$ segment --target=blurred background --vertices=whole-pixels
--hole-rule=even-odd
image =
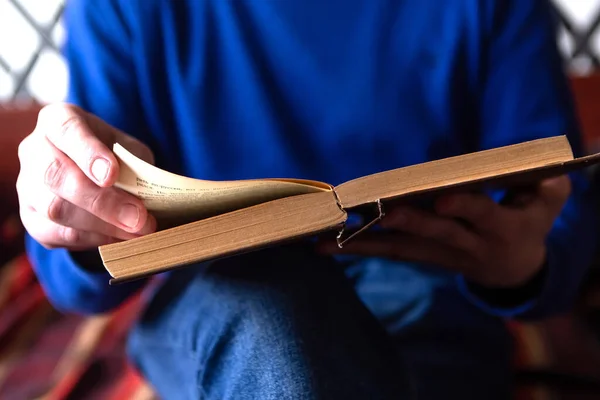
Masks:
[[[64,38],[64,31],[61,20],[65,0],[0,0],[0,102],[34,99],[39,102],[44,103],[62,100],[65,96],[68,76],[67,68],[60,54],[60,47]]]
[[[65,35],[61,20],[65,0],[0,0],[0,102],[33,100],[43,103],[62,100],[65,96],[68,76],[68,72],[60,53],[60,47]],[[561,25],[557,40],[567,66],[572,74],[582,76],[592,73],[600,67],[600,0],[552,0]]]
[[[124,351],[124,337],[140,306],[136,298],[113,314],[93,317],[63,315],[51,307],[38,284],[23,251],[23,231],[20,225],[14,185],[19,168],[16,152],[19,141],[33,129],[40,104],[64,100],[66,93],[69,73],[59,51],[66,35],[61,21],[65,0],[0,0],[0,399],[130,399],[149,399],[154,397],[152,390],[128,364]],[[528,324],[509,323],[515,338],[515,375],[519,384],[515,397],[521,399],[600,399],[600,288],[595,268],[582,293],[581,303],[571,313],[544,321]],[[599,150],[600,120],[600,0],[553,0],[560,28],[556,39],[570,76],[588,152]]]

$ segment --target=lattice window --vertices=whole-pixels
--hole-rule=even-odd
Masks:
[[[64,0],[0,0],[0,100],[19,100],[34,99],[41,102],[55,101],[64,98],[67,84],[67,69],[63,59],[60,54],[60,48],[64,35],[64,31],[60,22],[64,6]]]
[[[564,58],[569,68],[573,73],[582,74],[587,74],[599,68],[600,66],[600,0],[554,0],[555,8],[560,25],[560,30],[558,38],[558,42]]]
[[[66,92],[68,72],[59,50],[64,36],[61,20],[65,0],[0,0],[0,101],[24,99],[35,99],[41,103],[62,100]],[[561,31],[557,39],[567,65],[573,73],[586,74],[600,67],[600,0],[553,0],[558,18],[561,24]]]

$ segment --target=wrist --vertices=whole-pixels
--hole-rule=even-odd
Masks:
[[[472,294],[489,304],[495,307],[505,309],[517,307],[538,297],[542,293],[548,273],[548,264],[545,258],[541,265],[534,273],[519,283],[508,286],[498,286],[486,285],[469,280],[468,278],[464,280],[466,287]]]
[[[479,286],[498,289],[510,289],[520,287],[525,285],[536,277],[545,267],[547,260],[547,248],[544,244],[535,249],[531,248],[527,251],[527,257],[521,257],[518,262],[510,260],[492,263],[490,268],[483,268],[480,274],[465,274],[465,278],[470,282]]]

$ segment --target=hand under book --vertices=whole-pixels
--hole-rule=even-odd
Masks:
[[[566,137],[557,136],[446,158],[363,176],[334,186],[326,183],[299,179],[263,179],[215,182],[176,175],[143,162],[115,143],[114,150],[119,161],[120,173],[116,186],[140,198],[162,227],[157,233],[99,247],[103,263],[115,284],[197,263],[247,252],[329,232],[339,232],[335,245],[350,252],[427,262],[464,273],[465,277],[479,284],[498,287],[519,285],[540,270],[545,254],[545,238],[569,191],[568,178],[544,181],[600,162],[600,154],[576,158]],[[457,209],[443,201],[437,205],[437,214],[425,213],[426,209],[398,209],[386,218],[387,232],[369,229],[397,204],[430,204],[427,199],[440,197],[456,199]],[[472,194],[490,189],[508,190],[509,195],[517,188],[536,186],[537,190],[524,196],[510,196],[499,204]],[[350,235],[349,215],[365,208],[376,211],[376,216]],[[400,224],[401,210],[407,215],[404,224]],[[469,223],[456,224],[457,217]]]
[[[335,240],[322,241],[319,245],[319,251],[331,254],[348,254],[387,258],[435,265],[462,274],[468,279],[483,286],[496,287],[514,287],[522,285],[539,272],[543,265],[546,255],[545,241],[554,221],[559,214],[570,193],[570,180],[565,176],[542,181],[534,191],[529,191],[523,196],[515,196],[510,203],[498,203],[485,194],[459,193],[442,197],[434,204],[434,210],[429,211],[403,205],[389,207],[380,224],[383,229],[364,232],[347,243],[343,248],[339,248]]]

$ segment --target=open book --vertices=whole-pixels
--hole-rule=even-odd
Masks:
[[[241,253],[328,231],[338,230],[338,243],[341,247],[348,238],[344,231],[349,212],[366,207],[375,208],[375,218],[362,227],[366,229],[383,216],[386,203],[392,201],[409,201],[454,190],[478,190],[488,185],[508,187],[532,184],[544,178],[560,175],[600,161],[600,154],[575,159],[566,136],[557,136],[453,157],[364,176],[335,186],[315,181],[291,179],[271,179],[228,181],[210,181],[188,178],[159,169],[137,158],[117,143],[113,149],[120,164],[120,175],[116,186],[142,199],[149,211],[157,218],[159,229],[156,233],[118,243],[101,246],[99,251],[105,267],[112,277],[111,283],[134,279],[194,263]]]

